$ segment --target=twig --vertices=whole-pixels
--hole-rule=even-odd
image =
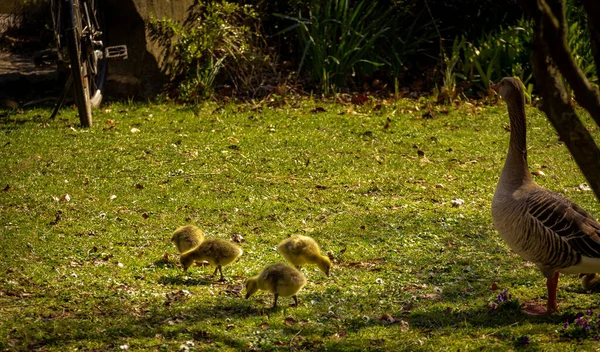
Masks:
[[[303,330],[303,328],[299,330],[298,333],[297,333],[292,337],[290,341],[289,346],[290,352],[292,349],[292,344],[294,340]]]

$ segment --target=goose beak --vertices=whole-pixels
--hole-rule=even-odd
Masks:
[[[492,81],[489,81],[490,88],[494,90],[497,94],[499,91],[499,83],[494,84]]]

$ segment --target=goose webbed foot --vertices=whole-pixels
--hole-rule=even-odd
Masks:
[[[555,272],[551,278],[547,278],[546,284],[547,288],[548,296],[546,307],[538,304],[526,304],[522,311],[527,314],[540,316],[541,315],[548,315],[559,312],[557,301],[557,292],[559,273]]]

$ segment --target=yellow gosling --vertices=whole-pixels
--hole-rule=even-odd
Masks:
[[[268,291],[274,294],[274,299],[273,308],[277,308],[277,301],[279,296],[287,297],[292,296],[295,302],[295,306],[298,306],[298,302],[297,293],[307,282],[302,272],[295,268],[284,263],[279,263],[266,266],[260,274],[250,278],[245,283],[246,294],[244,298],[248,299],[252,295],[259,290],[263,290]]]
[[[320,247],[314,239],[308,236],[299,235],[295,235],[280,242],[277,249],[284,257],[288,261],[299,269],[306,264],[316,264],[319,269],[327,276],[329,276],[331,266],[331,262],[328,256],[321,254]]]
[[[204,238],[204,232],[197,227],[193,225],[187,225],[177,228],[172,235],[171,240],[175,245],[179,253],[183,253],[188,251],[198,246],[202,242]]]
[[[180,258],[181,263],[185,271],[191,266],[194,261],[206,261],[210,264],[216,267],[212,276],[216,276],[217,270],[220,272],[220,277],[219,281],[224,281],[224,277],[222,271],[222,266],[228,265],[241,256],[243,252],[241,248],[232,242],[225,240],[216,238],[214,239],[206,239],[198,246],[182,254]]]
[[[588,291],[596,292],[600,292],[600,277],[599,275],[595,273],[590,273],[592,274],[582,274],[579,276],[583,276],[582,283],[583,288]]]

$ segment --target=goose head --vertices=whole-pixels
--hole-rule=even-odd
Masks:
[[[499,94],[506,103],[509,104],[517,102],[524,101],[524,90],[523,85],[519,79],[511,77],[504,77],[499,83],[495,84],[491,82],[490,87]]]

